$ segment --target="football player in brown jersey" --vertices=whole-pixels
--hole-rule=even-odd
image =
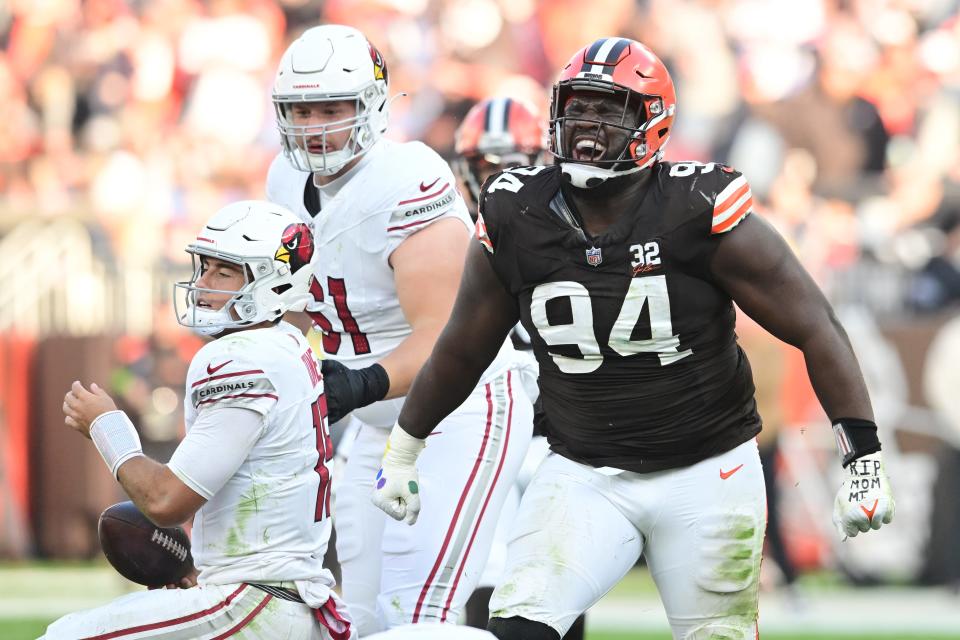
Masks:
[[[522,501],[510,538],[506,574],[492,597],[490,630],[500,639],[560,639],[575,618],[610,590],[643,554],[660,593],[675,639],[758,637],[758,580],[766,513],[764,484],[755,438],[760,429],[749,362],[736,342],[734,303],[773,335],[801,350],[817,397],[833,424],[845,477],[834,504],[834,523],[843,537],[878,528],[893,518],[894,501],[884,469],[870,399],[854,352],[828,301],[778,233],[756,213],[749,184],[739,172],[719,164],[662,161],[676,110],[675,88],[664,64],[644,45],[625,38],[602,38],[575,53],[553,88],[549,142],[557,166],[509,169],[491,178],[481,192],[476,242],[469,253],[454,311],[433,352],[411,388],[385,454],[374,502],[397,519],[418,508],[416,455],[433,427],[464,399],[512,326],[520,320],[531,336],[540,371],[541,400],[552,454],[540,465]]]

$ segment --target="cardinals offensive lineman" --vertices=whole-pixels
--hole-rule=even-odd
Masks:
[[[69,615],[49,626],[45,639],[144,638],[288,638],[302,640],[346,640],[356,637],[344,608],[333,593],[334,577],[321,565],[330,533],[329,474],[325,465],[332,454],[326,423],[323,381],[311,347],[298,329],[280,320],[287,310],[301,310],[309,298],[308,285],[314,246],[309,228],[289,211],[269,202],[245,201],[226,206],[214,215],[187,249],[194,259],[194,278],[175,287],[178,321],[202,335],[216,338],[194,355],[186,383],[186,435],[166,466],[143,456],[135,427],[95,383],[88,390],[76,381],[63,402],[67,425],[92,439],[110,469],[139,509],[160,527],[180,524],[193,515],[192,551],[197,571],[177,588],[133,593],[98,609]]]
[[[358,30],[343,26],[327,25],[310,29],[288,47],[278,69],[273,97],[284,149],[270,167],[266,195],[312,223],[318,252],[309,313],[322,336],[324,373],[331,424],[348,415],[360,427],[336,493],[337,550],[343,574],[343,596],[362,635],[405,623],[454,622],[484,567],[498,515],[519,468],[531,436],[532,409],[519,378],[511,344],[501,341],[473,392],[442,424],[422,455],[420,483],[429,490],[430,513],[411,528],[387,518],[369,500],[373,485],[387,480],[377,475],[384,448],[405,446],[390,435],[410,382],[425,360],[452,308],[472,225],[449,168],[435,152],[418,142],[400,144],[382,138],[389,108],[387,67],[381,55]]]

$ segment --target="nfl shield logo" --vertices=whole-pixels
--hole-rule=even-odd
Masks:
[[[592,247],[585,250],[586,258],[588,264],[595,267],[599,265],[602,261],[602,256],[601,249],[596,247]]]

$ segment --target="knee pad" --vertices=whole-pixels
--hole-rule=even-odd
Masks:
[[[752,619],[746,616],[732,616],[709,621],[690,630],[683,636],[683,640],[758,640],[756,617]]]
[[[560,640],[560,634],[548,625],[520,617],[512,617],[508,618],[491,618],[486,629],[500,640]]]

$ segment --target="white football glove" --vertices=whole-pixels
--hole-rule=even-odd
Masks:
[[[401,520],[411,526],[416,522],[420,509],[419,482],[416,461],[425,444],[425,440],[413,437],[396,424],[391,432],[376,480],[371,498],[375,505],[396,520]]]
[[[889,481],[884,470],[881,452],[877,451],[852,461],[844,470],[847,475],[836,496],[833,514],[833,521],[842,538],[855,537],[858,533],[880,528],[884,524],[889,524],[892,520],[895,509],[895,504]]]

